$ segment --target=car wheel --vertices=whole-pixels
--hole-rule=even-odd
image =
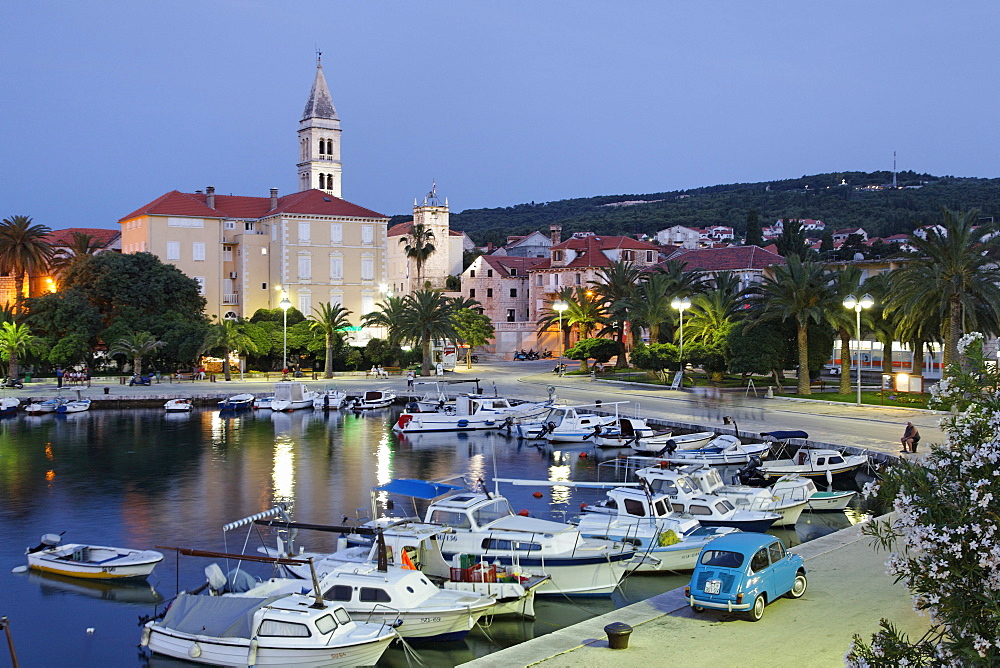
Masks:
[[[793,599],[797,599],[803,596],[807,588],[807,580],[804,573],[797,573],[793,585],[792,589],[788,592],[787,596]]]
[[[698,605],[693,605],[691,606],[693,610],[693,611],[697,613],[701,613],[705,611],[705,607]]]
[[[763,593],[755,599],[753,606],[749,612],[749,619],[754,622],[759,621],[763,616],[765,606],[766,602]]]

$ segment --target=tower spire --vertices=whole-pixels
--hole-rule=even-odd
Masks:
[[[342,171],[340,141],[341,131],[340,122],[324,75],[322,63],[322,52],[317,48],[316,55],[316,71],[313,84],[305,107],[298,132],[299,138],[300,158],[297,164],[300,190],[321,189],[337,197],[342,197],[341,178]]]

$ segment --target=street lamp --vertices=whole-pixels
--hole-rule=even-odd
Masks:
[[[279,307],[283,310],[283,375],[287,374],[287,311],[292,305],[286,294],[279,303]]]
[[[857,401],[856,405],[860,407],[862,405],[861,394],[861,342],[860,338],[861,326],[861,311],[874,305],[874,300],[870,294],[865,294],[859,301],[853,294],[847,296],[843,302],[844,307],[848,309],[853,309],[856,313],[856,335],[858,343],[857,366]]]
[[[564,311],[568,309],[568,302],[561,300],[557,300],[552,307],[558,314],[558,329],[560,345],[560,354],[557,368],[559,375],[562,375],[563,370],[562,366],[563,362],[562,361],[564,353],[564,343],[562,325],[562,315]]]
[[[675,297],[671,303],[671,307],[678,310],[680,314],[680,330],[679,363],[679,369],[681,374],[683,375],[683,348],[684,344],[683,327],[683,314],[685,310],[691,307],[691,303],[689,297],[679,298]]]

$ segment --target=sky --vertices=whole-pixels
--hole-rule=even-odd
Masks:
[[[297,129],[315,72],[316,49],[322,50],[324,70],[342,124],[343,198],[387,215],[409,213],[434,180],[453,211],[610,194],[643,194],[726,183],[766,181],[834,171],[891,169],[894,150],[900,169],[943,175],[998,177],[999,2],[672,2],[590,2],[586,0],[381,1],[143,0],[129,1],[9,0],[0,13],[0,217],[23,214],[48,227],[115,227],[118,219],[172,189],[190,192],[213,185],[219,194],[266,196],[272,186],[284,195],[296,190]]]

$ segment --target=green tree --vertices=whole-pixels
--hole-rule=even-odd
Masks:
[[[25,279],[33,275],[40,276],[46,272],[53,252],[52,246],[47,243],[45,237],[52,231],[49,227],[34,223],[30,217],[22,215],[16,215],[4,219],[0,225],[0,272],[14,276],[15,292],[15,312],[20,315],[23,310]]]
[[[840,339],[840,351],[841,365],[839,393],[846,394],[851,391],[850,382],[851,355],[850,340],[856,335],[857,323],[855,311],[846,309],[843,305],[843,300],[851,294],[860,300],[862,296],[859,292],[861,284],[861,270],[856,266],[848,266],[837,272],[831,272],[831,304],[826,313],[826,318],[836,331]]]
[[[569,359],[580,361],[583,369],[586,370],[588,366],[588,360],[592,358],[597,362],[604,363],[608,362],[611,358],[619,353],[618,343],[610,339],[598,338],[587,338],[579,341],[572,347],[565,352],[565,356]]]
[[[400,346],[391,344],[386,340],[377,338],[373,338],[369,340],[364,349],[364,357],[366,365],[381,366],[394,366],[393,362],[398,362],[402,354]]]
[[[424,264],[436,250],[433,241],[435,240],[433,230],[427,227],[422,223],[413,223],[408,233],[399,239],[399,243],[404,246],[404,253],[407,258],[414,261],[418,286],[424,287],[422,281]]]
[[[971,328],[995,335],[1000,327],[1000,267],[996,263],[995,254],[1000,246],[993,224],[978,226],[978,211],[958,212],[942,209],[941,223],[942,233],[933,228],[927,232],[926,238],[912,237],[909,242],[921,256],[893,273],[892,295],[899,303],[898,309],[911,313],[932,314],[942,323],[944,344],[944,365],[949,365],[956,359],[957,343],[962,334]]]
[[[801,395],[811,394],[810,385],[808,327],[809,321],[820,322],[825,316],[825,310],[829,304],[830,297],[829,278],[823,266],[813,262],[803,262],[797,255],[791,254],[786,257],[787,264],[773,267],[773,275],[766,277],[759,290],[764,299],[762,318],[783,320],[792,319],[796,322],[798,355],[797,392]]]
[[[750,209],[747,215],[746,230],[746,239],[745,244],[749,246],[752,245],[761,246],[763,242],[762,227],[760,222],[758,213],[756,209]]]
[[[787,258],[794,256],[804,261],[813,254],[812,250],[809,248],[805,233],[802,228],[800,220],[795,219],[784,219],[781,236],[774,241],[779,254]]]
[[[454,324],[454,302],[436,290],[420,289],[403,298],[403,308],[398,325],[398,330],[402,339],[420,346],[422,353],[422,375],[429,375],[433,361],[432,352],[432,343],[434,339],[447,340],[457,340]]]
[[[632,322],[629,306],[635,301],[636,286],[643,272],[631,262],[618,260],[609,266],[599,269],[596,281],[592,281],[594,291],[603,302],[602,306],[605,314],[605,328],[599,332],[597,336],[603,336],[608,333],[612,334],[618,343],[619,349],[617,356],[616,368],[623,368],[627,366],[625,338],[626,325]]]
[[[362,316],[362,323],[364,327],[384,328],[387,333],[387,339],[390,343],[398,345],[402,340],[402,331],[400,327],[403,315],[407,307],[403,297],[393,296],[388,296],[382,302],[378,304],[375,311]]]
[[[567,309],[574,296],[574,291],[572,287],[563,287],[556,294],[556,298],[548,304],[542,312],[538,321],[536,331],[540,334],[555,326],[559,332],[561,350],[564,350],[569,347],[569,333],[572,329],[572,325],[566,316],[565,311],[559,312],[554,307],[557,302],[561,301],[566,303]]]
[[[28,315],[26,321],[37,335],[45,339],[49,346],[48,361],[53,364],[66,365],[83,362],[92,367],[91,351],[97,346],[104,325],[100,312],[88,302],[82,294],[75,290],[62,290],[26,300],[25,305]]]
[[[468,370],[472,368],[472,352],[474,347],[484,345],[495,336],[495,331],[492,323],[488,317],[478,313],[470,308],[460,308],[455,310],[454,321],[454,327],[458,341],[464,343],[467,347],[466,361]]]
[[[639,368],[654,371],[662,382],[667,382],[667,369],[677,366],[679,362],[679,348],[671,343],[653,343],[647,344],[640,342],[633,347],[632,356],[632,363]]]
[[[242,329],[242,323],[227,319],[223,319],[210,325],[208,332],[202,345],[202,351],[222,350],[224,380],[231,381],[231,371],[229,359],[231,352],[236,351],[244,354],[257,351],[252,337],[248,336]]]
[[[729,371],[743,375],[745,380],[747,375],[772,375],[778,393],[783,390],[782,377],[788,355],[787,341],[782,328],[773,321],[759,321],[743,320],[735,323],[727,333],[725,343],[725,350]]]
[[[325,340],[325,358],[324,377],[328,379],[333,377],[333,357],[336,339],[342,336],[340,332],[350,325],[349,316],[352,312],[340,305],[333,306],[329,303],[321,303],[313,309],[314,313],[310,316],[311,328],[322,333]]]
[[[108,351],[110,355],[122,354],[133,360],[133,374],[142,375],[142,359],[150,355],[157,349],[165,345],[163,341],[158,340],[149,332],[141,331],[132,333],[117,340],[109,347]]]
[[[564,321],[568,322],[570,327],[577,327],[580,338],[589,338],[590,335],[605,318],[606,314],[600,299],[595,297],[594,291],[579,286],[574,288],[570,298],[567,302],[568,307],[563,316]]]
[[[40,353],[43,349],[42,341],[37,337],[33,336],[27,324],[17,324],[11,321],[0,322],[0,353],[8,362],[8,376],[12,379],[19,378],[19,359],[30,353]]]
[[[725,338],[725,334],[731,324],[741,317],[743,311],[738,292],[739,280],[730,272],[721,272],[716,278],[716,287],[692,297],[690,313],[685,322],[685,340],[694,343],[714,344]]]

